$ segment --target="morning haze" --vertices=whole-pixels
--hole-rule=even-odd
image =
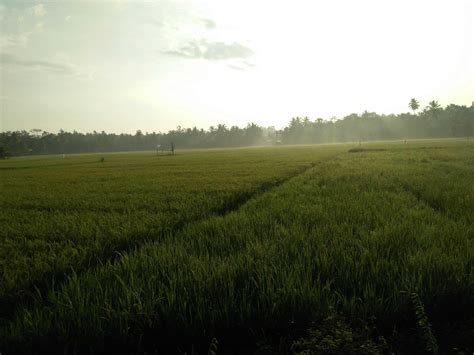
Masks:
[[[474,167],[473,4],[471,0],[361,1],[218,0],[198,1],[98,0],[26,1],[0,0],[0,354],[291,354],[297,355],[328,354],[474,354]]]
[[[473,38],[471,1],[402,1],[387,3],[376,1],[293,2],[251,1],[222,2],[218,1],[68,1],[4,1],[0,2],[1,90],[1,130],[29,130],[34,128],[55,132],[59,130],[89,132],[94,130],[110,132],[167,131],[178,126],[205,128],[219,124],[244,126],[251,121],[263,126],[285,127],[293,115],[329,118],[368,110],[386,114],[406,112],[406,99],[416,97],[425,105],[434,98],[442,105],[470,105],[474,91],[472,47]]]

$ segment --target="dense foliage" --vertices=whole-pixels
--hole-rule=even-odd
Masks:
[[[244,128],[234,126],[229,129],[224,125],[218,125],[217,128],[211,127],[206,131],[202,129],[184,129],[180,127],[167,133],[144,133],[139,130],[134,134],[117,134],[102,132],[85,133],[60,131],[59,133],[50,133],[39,130],[8,132],[0,133],[0,146],[8,147],[13,155],[59,154],[105,152],[132,151],[155,150],[159,144],[158,150],[164,149],[169,150],[172,142],[177,149],[191,148],[232,147],[265,144],[265,133],[269,130],[252,123]]]
[[[469,107],[453,105],[449,105],[444,109],[436,106],[427,108],[421,113],[417,115],[407,113],[398,115],[381,115],[371,112],[365,112],[361,114],[352,114],[340,120],[334,120],[326,121],[322,119],[312,121],[308,118],[293,118],[290,123],[281,133],[282,143],[325,143],[359,141],[428,138],[457,137],[465,137],[474,135],[474,106]]]
[[[425,138],[462,137],[474,135],[474,107],[450,105],[443,109],[433,100],[421,113],[415,114],[418,102],[410,102],[409,107],[413,110],[413,114],[406,113],[398,115],[381,115],[371,112],[349,115],[341,119],[324,120],[320,118],[312,120],[307,117],[302,118],[298,117],[291,119],[288,127],[278,131],[271,127],[263,128],[253,123],[244,128],[233,126],[229,128],[222,124],[207,130],[194,128],[184,129],[180,127],[167,133],[144,133],[140,130],[133,134],[112,134],[104,132],[82,133],[61,131],[55,134],[39,130],[8,132],[0,133],[0,157],[5,156],[8,148],[8,154],[17,155],[42,154],[62,154],[88,152],[105,152],[153,150],[159,145],[165,149],[173,142],[177,149],[189,148],[230,147],[257,145],[313,143],[325,143],[378,140]]]

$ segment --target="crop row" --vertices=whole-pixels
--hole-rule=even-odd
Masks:
[[[205,152],[199,151],[184,152],[173,156],[157,156],[152,153],[105,155],[103,160],[96,155],[57,157],[21,158],[3,162],[0,166],[0,178],[2,182],[2,193],[0,197],[0,315],[8,316],[21,299],[31,298],[53,281],[58,282],[71,271],[79,272],[111,259],[147,241],[158,241],[183,228],[187,224],[234,208],[254,194],[276,184],[310,167],[313,162],[335,154],[341,147],[329,147],[321,149],[299,148],[222,150]]]
[[[224,349],[262,346],[262,342],[274,345],[289,335],[301,335],[301,331],[336,314],[344,316],[352,325],[360,319],[374,327],[373,335],[383,335],[389,342],[388,346],[401,352],[404,346],[418,352],[424,349],[423,336],[417,337],[418,328],[412,295],[416,295],[431,322],[440,345],[446,351],[474,348],[472,326],[474,315],[474,236],[469,211],[473,211],[472,187],[467,182],[474,172],[472,164],[472,146],[450,146],[418,150],[395,146],[383,151],[348,153],[321,162],[305,173],[253,198],[238,209],[223,216],[213,216],[188,226],[159,242],[152,242],[96,269],[70,276],[62,285],[50,288],[46,301],[39,300],[36,305],[17,310],[14,319],[2,331],[1,338],[9,349],[44,352],[53,348],[83,352],[115,349],[119,352],[146,350],[181,350],[204,349],[214,337]]]

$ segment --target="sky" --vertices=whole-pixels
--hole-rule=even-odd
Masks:
[[[259,0],[154,1],[94,0],[20,1],[0,0],[0,131],[40,129],[52,132],[60,130],[86,132],[97,131],[116,132],[165,132],[178,126],[205,128],[220,123],[242,127],[251,122],[266,126],[285,127],[294,116],[308,116],[312,119],[338,117],[366,110],[381,113],[409,112],[408,101],[415,96],[424,108],[433,98],[443,106],[452,103],[469,106],[474,100],[474,8],[472,0],[404,0],[394,1],[372,0],[347,1]]]

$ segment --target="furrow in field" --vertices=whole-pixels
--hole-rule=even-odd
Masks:
[[[50,339],[49,346],[69,346],[84,351],[93,343],[95,351],[112,349],[123,352],[160,350],[171,352],[179,344],[206,347],[214,335],[223,347],[238,338],[237,347],[247,343],[250,347],[259,333],[278,343],[278,334],[285,336],[338,312],[354,319],[374,320],[380,331],[399,329],[414,339],[413,309],[406,295],[413,291],[419,295],[434,326],[448,322],[469,322],[474,304],[473,244],[464,225],[437,213],[401,188],[383,154],[377,154],[356,159],[346,154],[330,160],[252,198],[235,210],[188,225],[177,234],[160,243],[148,243],[141,248],[97,269],[69,277],[67,282],[51,291],[46,300],[30,308],[19,310],[9,328],[4,330],[5,342],[24,348]]]
[[[0,292],[1,315],[5,320],[10,317],[16,308],[23,304],[28,304],[32,299],[44,297],[52,282],[57,286],[74,270],[80,273],[117,259],[148,241],[163,241],[170,237],[180,233],[189,225],[197,223],[211,216],[220,216],[235,210],[252,198],[282,184],[290,179],[303,173],[315,165],[317,159],[331,159],[335,153],[330,150],[320,156],[309,156],[300,162],[292,163],[285,168],[279,160],[272,173],[268,174],[268,158],[262,157],[262,171],[256,171],[253,178],[250,170],[239,178],[248,183],[241,188],[232,186],[232,163],[224,176],[226,181],[219,181],[232,187],[227,191],[224,186],[220,187],[218,179],[210,188],[203,187],[204,191],[208,190],[214,202],[208,203],[209,197],[202,193],[189,192],[189,200],[176,203],[171,196],[165,204],[154,206],[152,202],[140,205],[134,204],[128,212],[112,206],[112,212],[108,206],[92,201],[98,205],[87,212],[87,201],[61,210],[55,200],[51,207],[41,200],[23,201],[16,202],[18,206],[4,213],[5,221],[12,232],[20,230],[20,223],[16,227],[13,222],[17,213],[28,214],[41,223],[31,224],[31,228],[22,230],[22,234],[16,239],[9,236],[8,230],[4,231],[3,248],[5,271],[3,288]],[[176,212],[165,214],[161,219],[155,220],[149,217],[163,209]],[[110,241],[105,238],[98,238],[88,241],[88,234],[111,236]],[[193,169],[191,167],[189,185],[193,184]],[[17,259],[11,256],[22,253]],[[59,229],[53,227],[58,222]],[[25,279],[17,278],[23,274]],[[90,225],[94,228],[89,233]],[[182,210],[187,214],[180,215]],[[200,186],[195,186],[196,192]]]
[[[407,176],[400,176],[396,179],[405,192],[412,195],[421,203],[431,208],[438,213],[443,215],[455,221],[465,221],[466,225],[474,223],[474,207],[472,203],[474,199],[474,187],[472,183],[472,178],[474,178],[474,169],[470,178],[465,178],[450,176],[444,179],[442,184],[434,182],[428,178],[421,179],[416,183]],[[455,178],[457,186],[450,185]]]
[[[326,162],[327,161],[336,159],[339,155],[344,154],[344,152],[333,155],[319,160],[311,162],[308,166],[304,167],[285,177],[266,182],[260,185],[260,187],[251,192],[239,195],[238,195],[227,204],[224,206],[215,210],[213,215],[219,216],[223,216],[227,214],[238,210],[250,200],[264,194],[269,191],[276,188],[297,177],[304,174],[311,169]]]

